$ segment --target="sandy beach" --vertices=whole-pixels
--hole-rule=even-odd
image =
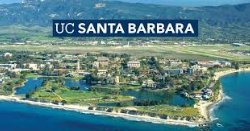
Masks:
[[[224,71],[216,72],[214,78],[212,78],[216,81],[220,79],[220,77],[230,74],[238,72],[242,72],[247,71],[245,72],[250,71],[250,68],[240,68],[239,70],[233,69],[228,70]]]
[[[223,92],[223,88],[221,88],[219,92],[219,94],[216,101],[214,102],[207,101],[201,100],[195,105],[195,108],[197,108],[202,116],[204,117],[207,122],[211,121],[210,109],[214,107],[214,105],[218,104],[219,103],[223,100],[224,95]],[[238,72],[245,72],[250,71],[250,68],[240,68],[239,70],[233,69],[228,70],[224,71],[216,72],[214,76],[213,80],[217,81],[222,77],[226,75]]]
[[[204,100],[200,100],[194,107],[198,109],[200,113],[205,119],[207,122],[211,121],[211,119],[209,111],[211,108],[222,100],[224,96],[223,95],[223,89],[221,89],[219,93],[218,98],[216,101],[217,102],[206,101]]]
[[[181,120],[165,119],[161,119],[158,117],[152,117],[144,115],[133,115],[121,113],[113,112],[107,112],[103,111],[91,110],[87,109],[89,108],[88,106],[72,105],[57,105],[50,103],[35,102],[33,101],[28,100],[24,100],[20,97],[14,95],[8,96],[0,96],[0,100],[4,101],[8,101],[22,103],[31,105],[38,106],[53,108],[62,110],[75,111],[82,113],[88,114],[101,115],[116,117],[124,118],[124,119],[136,121],[141,121],[155,123],[167,124],[176,125],[182,125],[186,126],[195,127],[199,126],[201,124],[211,121],[209,110],[216,104],[220,102],[223,98],[223,90],[221,87],[218,98],[216,102],[212,102],[201,100],[197,103],[194,107],[198,109],[200,113],[204,118],[206,120],[200,120],[195,122],[191,122],[186,120]],[[250,68],[244,68],[237,70],[233,69],[219,72],[216,72],[214,77],[213,79],[217,81],[221,77],[225,75],[237,72],[246,71],[250,71]]]

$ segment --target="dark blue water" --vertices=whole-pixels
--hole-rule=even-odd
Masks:
[[[216,123],[221,123],[224,127],[220,128],[216,128],[216,130],[220,130],[245,131],[249,131],[250,129],[250,72],[245,72],[240,73],[236,73],[222,77],[221,80],[222,84],[224,88],[223,89],[226,96],[224,102],[218,105],[218,106],[214,111],[214,112],[213,116],[217,118],[218,119],[213,122]]]
[[[155,130],[159,131],[174,130],[172,129],[179,130],[191,130],[194,128],[188,128],[180,126],[170,126],[166,125],[154,124],[143,122],[130,121],[120,118],[116,118],[101,116],[90,115],[82,114],[75,112],[65,111],[54,109],[39,107],[22,104],[6,102],[0,102],[0,114],[1,118],[0,125],[0,130],[7,131],[23,131],[27,130],[42,131],[54,131],[58,130],[63,131],[128,131],[132,130],[145,131]]]
[[[26,80],[28,81],[26,82],[25,83],[22,87],[17,88],[16,93],[16,95],[23,95],[34,91],[42,86],[44,79],[45,78],[31,78]],[[76,87],[80,87],[80,90],[86,90],[90,87],[85,82],[80,80],[78,81],[71,79],[65,79],[64,83],[64,87],[65,86],[69,88]]]
[[[142,101],[143,100],[158,101],[162,103],[162,104],[166,104],[174,106],[192,106],[196,103],[195,102],[194,100],[185,98],[180,96],[180,95],[173,93],[169,93],[162,91],[161,92],[157,91],[158,92],[154,91],[142,90],[141,91],[129,90],[130,91],[123,92],[123,96],[124,95],[132,96],[136,98],[135,101],[138,100]]]
[[[88,90],[90,86],[86,84],[87,83],[81,80],[77,81],[72,79],[65,79],[65,83],[64,84],[65,86],[70,88],[75,87],[80,87],[80,90]]]
[[[195,101],[191,99],[185,98],[179,95],[174,95],[171,100],[170,100],[168,104],[170,105],[177,106],[193,106],[195,103]]]
[[[44,80],[42,79],[44,78],[36,78],[34,79],[28,79],[27,82],[25,82],[24,86],[17,88],[16,93],[17,95],[26,94],[30,92],[32,92],[36,90],[34,89],[41,87]]]
[[[116,118],[101,116],[90,115],[82,114],[75,112],[65,111],[54,109],[33,106],[22,104],[6,102],[0,102],[0,114],[1,118],[0,125],[0,130],[16,131],[23,130],[34,130],[38,131],[49,130],[76,131],[111,131],[127,131],[131,130],[148,131],[155,130],[159,131],[174,130],[199,130],[198,128],[194,128],[179,126],[166,125],[132,121],[125,120],[121,118]],[[210,130],[220,131],[235,130],[239,130],[246,131],[250,130],[250,73],[236,73],[234,74],[228,75],[222,78],[221,79],[224,91],[226,98],[223,103],[219,104],[215,110],[213,115],[217,118],[211,125]],[[217,123],[223,124],[223,127],[217,127]]]

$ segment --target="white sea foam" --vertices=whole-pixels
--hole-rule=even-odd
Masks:
[[[225,103],[227,101],[233,99],[229,96],[227,96],[224,92],[222,95],[222,100],[212,106],[212,108],[210,108],[209,112],[211,121],[214,121],[219,119],[220,118],[216,117],[214,112],[221,106],[221,104]]]
[[[88,110],[88,107],[84,106],[72,105],[65,105],[63,106],[59,105],[55,105],[51,103],[47,103],[37,102],[27,100],[23,100],[17,97],[5,96],[1,96],[0,94],[0,100],[7,101],[9,101],[21,103],[38,106],[54,108],[55,109],[63,110],[74,111],[79,112],[85,114],[100,115],[123,118],[124,119],[136,121],[142,121],[146,122],[163,124],[180,125],[192,127],[196,127],[200,124],[199,123],[186,121],[184,120],[175,120],[169,119],[165,120],[157,118],[153,118],[148,116],[139,116],[120,113],[112,113],[101,111],[92,110]]]

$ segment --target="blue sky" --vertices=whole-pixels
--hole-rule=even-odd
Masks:
[[[121,1],[135,3],[145,3],[162,4],[167,5],[184,6],[214,6],[219,5],[232,4],[249,3],[250,3],[250,0],[118,0],[116,1]],[[20,2],[23,0],[0,0],[0,4],[6,4]],[[115,0],[111,0],[109,1],[113,1]]]

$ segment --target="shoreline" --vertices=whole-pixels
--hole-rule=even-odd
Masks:
[[[239,70],[233,69],[223,71],[215,72],[215,76],[212,78],[216,81],[220,79],[220,78],[226,75],[233,74],[231,73],[244,72],[250,72],[250,67],[248,68],[240,68]]]
[[[177,120],[166,118],[168,119],[162,119],[158,117],[151,117],[147,115],[136,115],[126,114],[118,112],[110,112],[94,110],[89,110],[89,106],[71,105],[68,104],[64,105],[58,105],[50,103],[41,102],[37,102],[28,100],[25,100],[20,97],[16,96],[12,94],[11,96],[0,96],[0,101],[6,101],[19,103],[31,105],[36,106],[44,107],[62,110],[73,111],[74,111],[85,114],[99,115],[104,116],[117,117],[122,118],[127,120],[149,122],[151,123],[162,124],[177,125],[193,127],[198,127],[203,124],[205,124],[212,121],[211,114],[213,110],[214,107],[218,104],[224,99],[223,88],[222,86],[219,91],[218,99],[214,102],[201,100],[196,104],[193,106],[198,109],[200,113],[200,115],[204,117],[204,120],[194,121],[181,120]],[[222,77],[229,74],[239,72],[246,72],[250,71],[250,68],[242,68],[238,70],[233,69],[217,72],[216,72],[214,77],[212,78],[216,81],[217,81]]]
[[[140,121],[153,123],[158,124],[162,124],[177,125],[193,127],[198,127],[200,123],[188,121],[186,120],[181,120],[165,119],[161,119],[157,117],[152,117],[145,115],[133,115],[121,113],[109,112],[93,110],[89,110],[88,108],[89,108],[88,106],[72,105],[56,105],[51,103],[37,102],[32,101],[28,100],[24,100],[19,97],[15,96],[0,96],[0,101],[16,102],[17,103],[26,104],[36,106],[44,107],[62,110],[70,111],[74,111],[85,114],[90,114],[95,115],[106,116],[123,118],[123,119],[135,121],[140,122]]]
[[[204,117],[207,122],[213,121],[211,114],[213,112],[213,108],[220,103],[223,102],[224,98],[225,98],[223,90],[223,89],[222,85],[221,88],[220,88],[217,100],[215,102],[207,101],[200,100],[195,106],[195,108],[197,108],[200,112],[200,114]],[[213,80],[217,81],[222,77],[233,73],[242,72],[250,72],[250,68],[240,68],[239,70],[233,69],[223,71],[215,72],[215,74],[213,78]]]

